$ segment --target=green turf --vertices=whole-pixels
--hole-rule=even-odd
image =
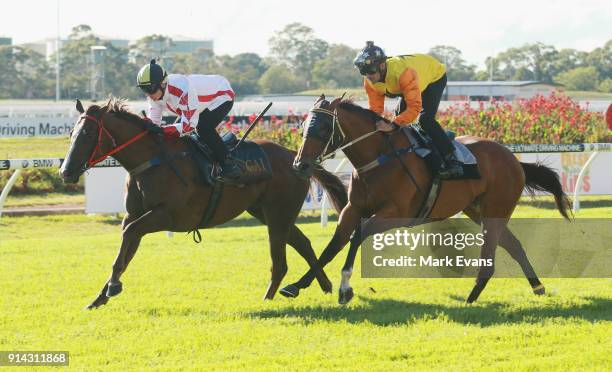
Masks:
[[[6,208],[29,207],[53,206],[62,205],[85,205],[85,195],[82,193],[67,194],[69,193],[41,193],[43,194],[27,195],[9,195],[6,200],[4,207]]]
[[[0,158],[4,159],[53,158],[64,158],[69,148],[70,140],[68,136],[60,136],[58,137],[38,137],[16,138],[0,138]]]
[[[336,304],[336,295],[323,295],[315,284],[292,301],[279,296],[272,302],[261,301],[269,279],[269,261],[266,229],[245,216],[229,226],[203,231],[204,243],[197,245],[183,233],[169,239],[162,232],[145,237],[134,260],[123,278],[124,292],[96,311],[82,310],[95,296],[108,276],[119,244],[121,222],[115,217],[69,215],[40,217],[3,217],[0,224],[0,350],[70,350],[71,367],[80,370],[207,370],[211,369],[286,370],[391,370],[395,369],[442,370],[603,370],[610,367],[612,304],[612,282],[608,279],[543,279],[549,293],[542,297],[533,296],[525,279],[493,279],[475,306],[463,304],[474,280],[462,279],[359,279],[359,263],[352,283],[357,296],[346,308]],[[336,223],[321,228],[314,217],[303,217],[299,223],[319,253],[330,237]],[[288,250],[289,272],[283,284],[296,280],[307,267],[292,249]],[[556,216],[555,212],[545,199],[538,208],[522,205],[516,215]],[[326,271],[337,287],[344,252]],[[608,215],[610,205],[605,202],[590,206],[599,216]]]

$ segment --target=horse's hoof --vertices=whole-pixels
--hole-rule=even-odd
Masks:
[[[322,291],[327,294],[328,293],[332,293],[333,287],[333,283],[332,285],[331,281],[327,280],[328,281],[325,281],[321,287]]]
[[[105,296],[107,295],[100,295],[100,296],[85,308],[88,310],[90,310],[95,309],[106,304],[108,301],[108,297]]]
[[[339,298],[338,302],[342,305],[346,304],[353,298],[354,294],[352,287],[347,288],[349,289],[343,290],[342,287],[339,291]]]
[[[108,297],[112,297],[117,295],[121,293],[122,291],[122,284],[123,283],[119,282],[115,284],[108,284],[108,287],[106,292],[106,296]]]
[[[296,298],[299,294],[299,288],[293,284],[291,284],[287,286],[281,289],[280,289],[279,293],[285,297],[290,298]]]
[[[470,293],[470,294],[466,300],[466,302],[467,304],[471,304],[477,300],[478,296],[473,293]]]
[[[100,305],[94,304],[96,303],[92,303],[90,304],[84,309],[89,310],[90,310],[98,308],[98,307],[102,305]]]
[[[537,286],[533,288],[532,287],[534,295],[544,295],[545,293],[545,287],[541,284]]]

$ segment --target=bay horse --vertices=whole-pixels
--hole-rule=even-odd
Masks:
[[[129,174],[126,180],[127,195],[125,201],[126,213],[122,222],[122,242],[110,276],[97,297],[87,308],[91,310],[107,303],[109,298],[120,293],[122,289],[120,278],[137,251],[142,237],[147,234],[160,231],[182,232],[219,225],[233,219],[245,210],[267,226],[272,264],[270,283],[264,298],[272,300],[287,270],[286,243],[294,247],[316,273],[317,280],[324,292],[331,292],[331,283],[319,265],[309,240],[294,223],[310,186],[308,181],[298,177],[291,169],[295,153],[273,142],[262,140],[253,140],[263,149],[269,160],[273,176],[267,180],[244,185],[226,185],[218,203],[218,207],[205,226],[200,226],[212,191],[210,186],[201,182],[196,164],[192,156],[184,156],[149,168],[145,171]],[[76,108],[81,114],[72,130],[70,148],[59,172],[65,183],[75,183],[86,169],[110,154],[129,172],[149,162],[151,158],[162,156],[161,140],[149,121],[129,111],[125,102],[111,97],[104,107],[93,105],[84,110],[79,100]],[[333,204],[340,210],[347,202],[346,190],[339,178],[319,167],[314,172],[314,177],[330,195]],[[162,142],[168,154],[184,154],[190,152],[189,139],[182,138]]]
[[[315,104],[303,128],[303,141],[294,162],[295,172],[308,179],[323,157],[342,149],[354,167],[349,188],[349,201],[342,211],[333,237],[318,260],[323,267],[350,241],[349,253],[342,271],[342,281],[339,290],[339,303],[347,303],[354,295],[349,283],[356,253],[362,241],[369,235],[387,230],[390,226],[382,222],[386,219],[414,219],[418,214],[433,178],[424,161],[413,152],[398,154],[395,150],[411,146],[407,136],[399,130],[387,134],[376,131],[375,123],[383,118],[371,111],[353,104],[350,100],[336,99],[329,103],[323,94]],[[481,258],[494,260],[496,247],[498,243],[518,262],[536,295],[544,294],[545,289],[535,272],[520,242],[508,228],[507,224],[524,189],[553,193],[557,208],[563,217],[569,220],[568,211],[569,202],[555,171],[541,164],[522,163],[505,147],[491,140],[470,136],[461,136],[456,139],[466,145],[476,157],[480,179],[444,180],[437,199],[429,216],[430,220],[446,219],[462,211],[471,219],[482,227],[484,242],[481,249]],[[495,271],[493,266],[480,266],[475,284],[467,299],[468,304],[476,301]],[[309,271],[297,282],[282,289],[280,293],[290,298],[297,296],[300,289],[308,287],[314,278],[314,271]],[[392,160],[376,167],[371,166],[380,155],[388,155]],[[369,219],[361,226],[360,219]]]

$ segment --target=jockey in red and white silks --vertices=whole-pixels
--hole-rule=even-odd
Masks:
[[[178,122],[172,125],[163,126],[165,137],[175,137],[193,130],[197,127],[199,116],[205,109],[212,111],[224,103],[233,100],[235,95],[227,79],[219,75],[191,75],[169,74],[167,78],[167,85],[161,100],[155,101],[147,96],[147,100],[149,104],[149,117],[153,123],[160,125],[163,111],[167,109],[179,116]]]
[[[178,115],[178,121],[174,124],[162,126],[162,130],[165,138],[177,138],[181,135],[196,130],[198,141],[207,145],[212,151],[214,157],[221,166],[221,179],[227,182],[235,182],[241,175],[241,170],[229,155],[229,151],[218,134],[216,128],[230,112],[235,94],[227,79],[219,75],[191,75],[169,74],[154,59],[151,62],[143,66],[138,73],[137,82],[138,87],[146,94],[149,105],[149,119],[154,123],[160,125],[163,111],[167,109]]]

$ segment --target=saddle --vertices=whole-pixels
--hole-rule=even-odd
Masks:
[[[443,160],[441,155],[434,145],[432,140],[418,124],[402,127],[401,130],[407,137],[412,146],[412,151],[424,160],[428,168],[435,177],[441,167]],[[454,147],[454,153],[458,161],[462,162],[463,168],[463,176],[453,179],[480,179],[476,158],[470,150],[463,144],[455,140],[455,134],[451,131],[446,131],[447,135]]]
[[[237,149],[230,152],[229,156],[235,161],[242,171],[242,176],[239,181],[240,184],[245,184],[259,182],[272,178],[272,169],[268,157],[259,144],[246,140]],[[192,149],[192,156],[198,167],[202,181],[209,185],[213,185],[217,182],[221,169],[220,165],[215,161],[212,150],[207,146],[199,141],[199,137],[195,131],[188,136],[188,142]],[[222,136],[223,143],[230,149],[238,143],[237,137],[232,133],[227,133]]]

